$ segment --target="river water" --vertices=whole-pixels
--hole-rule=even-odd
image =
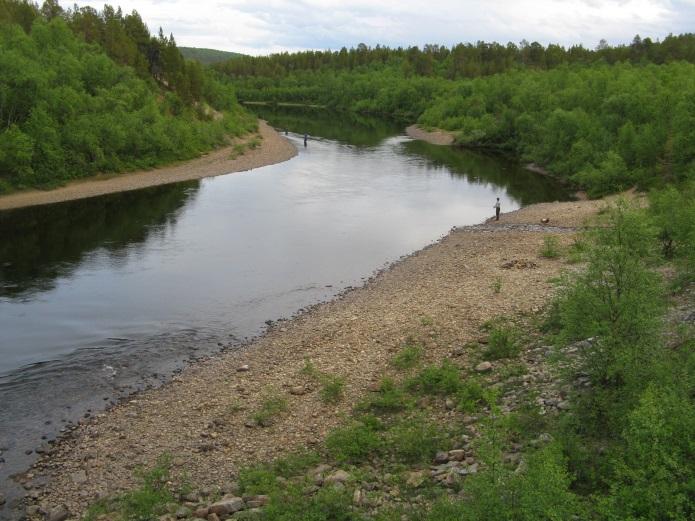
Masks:
[[[350,286],[358,285],[376,270],[442,237],[452,226],[477,223],[492,215],[495,198],[500,196],[503,212],[534,202],[568,198],[568,194],[552,180],[533,174],[503,159],[413,141],[402,135],[402,129],[384,121],[318,112],[291,112],[262,114],[300,149],[297,157],[287,162],[246,172],[72,202],[0,212],[0,488],[13,496],[7,476],[28,466],[36,454],[25,454],[76,422],[136,390],[157,385],[188,362],[235,346],[263,332],[266,321],[290,316],[302,308],[330,298]],[[306,131],[311,136],[305,148],[301,137]]]

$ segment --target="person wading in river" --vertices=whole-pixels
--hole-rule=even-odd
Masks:
[[[496,221],[499,221],[500,212],[501,206],[500,202],[499,197],[498,197],[493,207],[495,209],[496,215]]]

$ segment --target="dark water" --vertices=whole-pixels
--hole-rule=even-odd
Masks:
[[[554,182],[500,159],[411,141],[390,123],[368,119],[353,120],[332,113],[262,113],[298,146],[299,156],[287,162],[243,173],[67,203],[0,212],[0,446],[0,490],[9,488],[7,476],[22,469],[34,458],[23,453],[40,445],[42,436],[50,440],[68,425],[139,388],[158,384],[190,360],[212,354],[262,332],[267,320],[290,316],[299,309],[331,297],[393,261],[438,239],[453,226],[476,223],[490,216],[495,197],[500,197],[505,212],[533,202],[568,198],[566,192]],[[307,148],[301,144],[305,131],[311,135]]]

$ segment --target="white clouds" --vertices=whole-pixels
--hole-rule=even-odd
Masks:
[[[215,48],[255,54],[262,54],[284,50],[339,48],[354,46],[361,42],[373,45],[380,43],[392,46],[421,45],[425,43],[440,43],[448,45],[462,41],[495,40],[504,43],[524,39],[546,43],[555,42],[567,45],[578,43],[593,46],[603,37],[612,43],[627,43],[636,34],[660,39],[670,32],[687,32],[695,18],[695,0],[488,0],[484,2],[465,0],[433,0],[426,2],[411,0],[354,0],[348,3],[340,0],[198,0],[194,2],[179,0],[122,0],[120,4],[126,12],[136,8],[154,33],[161,25],[167,34],[172,31],[180,45]],[[102,1],[81,0],[77,5],[91,5],[100,9]]]

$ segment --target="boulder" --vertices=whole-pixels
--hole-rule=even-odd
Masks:
[[[324,480],[324,484],[328,485],[335,484],[343,484],[350,478],[350,474],[343,470],[338,470],[328,476]]]
[[[489,361],[485,361],[480,363],[475,367],[476,372],[482,373],[487,372],[488,372],[492,369],[492,365]]]
[[[221,517],[225,517],[245,508],[245,504],[243,499],[239,497],[226,497],[219,501],[210,505],[209,510],[210,514],[215,514]]]

